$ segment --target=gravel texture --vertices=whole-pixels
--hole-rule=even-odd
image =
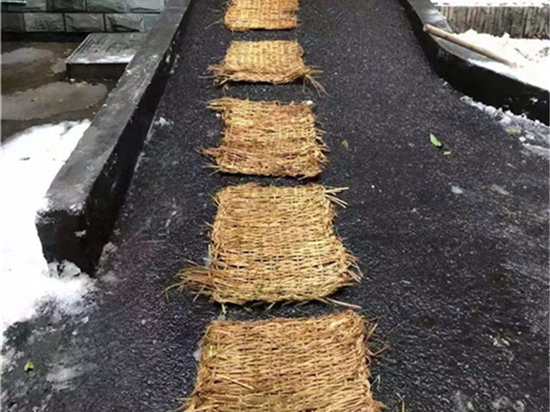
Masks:
[[[365,278],[361,285],[336,293],[335,299],[363,306],[362,312],[378,321],[377,345],[390,345],[373,364],[375,398],[389,405],[387,411],[397,410],[403,396],[407,411],[548,411],[548,162],[528,149],[490,116],[466,103],[432,71],[398,1],[350,0],[302,0],[299,15],[301,26],[294,32],[232,34],[218,25],[224,0],[201,0],[193,4],[178,63],[159,108],[157,118],[99,274],[98,291],[89,315],[69,321],[44,318],[12,328],[6,347],[14,369],[4,375],[4,401],[9,411],[27,411],[42,404],[46,411],[163,411],[178,405],[177,398],[192,393],[196,368],[194,352],[208,322],[221,314],[219,305],[190,295],[172,296],[167,304],[162,292],[187,259],[201,263],[207,253],[208,227],[214,216],[213,194],[222,187],[251,180],[281,184],[297,184],[291,179],[251,179],[212,174],[197,150],[218,144],[222,122],[205,107],[208,100],[225,95],[255,99],[313,100],[330,150],[328,166],[317,181],[330,187],[350,187],[339,196],[350,204],[337,215],[336,226],[346,245],[359,259]],[[312,86],[233,85],[217,90],[205,75],[207,66],[220,61],[232,39],[297,38],[306,51],[305,62],[325,70],[319,79],[328,93],[319,97]],[[341,309],[317,303],[273,307],[253,306],[242,309],[230,306],[224,318],[243,319],[315,315]],[[36,359],[34,372],[25,374],[22,370],[27,359]],[[444,151],[433,146],[428,137],[431,132],[444,144]]]

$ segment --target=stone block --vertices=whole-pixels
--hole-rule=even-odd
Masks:
[[[91,12],[117,13],[124,13],[129,11],[128,5],[126,0],[87,0],[87,10]]]
[[[92,33],[85,39],[66,61],[69,78],[74,78],[78,80],[107,79],[117,80],[122,75],[127,65],[133,58],[143,43],[147,35],[146,33]]]
[[[71,32],[101,32],[105,31],[105,22],[103,14],[98,13],[94,14],[90,13],[66,13],[65,16],[66,31]]]
[[[65,27],[63,15],[59,13],[25,13],[24,15],[26,30],[28,32],[61,32],[65,30]]]
[[[47,0],[27,0],[27,4],[25,5],[9,4],[7,7],[9,11],[32,12],[38,12],[42,11],[43,12],[47,11]]]
[[[25,32],[25,24],[24,17],[22,13],[6,13],[1,14],[2,31],[7,32]]]
[[[149,31],[159,19],[160,18],[160,14],[145,14],[143,17],[145,29],[145,31]]]
[[[128,13],[124,14],[105,14],[106,22],[106,27],[107,31],[112,32],[144,32],[145,30],[143,14],[135,14]]]
[[[165,5],[164,0],[126,0],[130,12],[137,13],[153,13],[157,12],[158,13],[163,10]]]
[[[75,11],[86,11],[86,5],[85,0],[47,0],[48,11],[52,11],[57,12],[64,11],[68,12]]]

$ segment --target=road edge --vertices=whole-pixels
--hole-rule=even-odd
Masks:
[[[186,16],[192,0],[169,0],[158,21],[149,32],[142,46],[128,66],[116,87],[110,94],[105,104],[96,115],[74,151],[53,180],[46,194],[47,206],[37,213],[36,225],[45,258],[49,262],[72,262],[89,275],[94,273],[103,249],[109,239],[132,178],[137,161],[142,149],[171,71],[177,57],[176,51],[182,38],[181,33],[186,25]]]

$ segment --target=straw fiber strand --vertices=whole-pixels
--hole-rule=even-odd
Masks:
[[[326,158],[323,153],[326,149],[322,141],[321,134],[315,127],[315,117],[310,106],[306,104],[283,104],[279,102],[255,102],[230,98],[223,98],[210,102],[209,107],[222,113],[225,129],[221,145],[216,148],[207,149],[203,153],[210,157],[221,172],[260,175],[304,177],[312,177],[321,173]]]
[[[245,31],[253,29],[280,30],[297,28],[297,22],[296,12],[299,6],[299,0],[231,0],[224,17],[224,23],[227,28],[233,31]]]
[[[316,318],[280,319],[251,322],[214,321],[208,328],[201,344],[201,355],[195,388],[185,407],[188,412],[380,412],[382,404],[373,399],[369,379],[368,362],[371,354],[366,346],[366,330],[363,318],[351,310]]]
[[[334,196],[338,189],[329,190],[320,185],[311,185],[295,187],[262,187],[255,184],[247,184],[223,189],[216,196],[218,211],[211,233],[210,266],[184,269],[178,275],[182,281],[179,288],[189,287],[212,297],[215,301],[239,304],[254,301],[276,302],[286,300],[300,301],[320,299],[331,294],[340,288],[360,279],[353,256],[347,251],[333,230],[334,212],[332,202],[343,203]]]
[[[214,75],[216,82],[222,84],[228,81],[239,82],[265,82],[277,84],[294,82],[299,79],[306,78],[316,84],[311,75],[320,72],[304,64],[303,57],[303,48],[295,41],[274,40],[276,41],[232,41],[224,59],[220,65],[213,65],[208,68]]]

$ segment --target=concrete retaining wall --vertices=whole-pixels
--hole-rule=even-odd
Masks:
[[[158,19],[160,13],[165,7],[168,0],[27,0],[27,5],[7,4],[2,4],[2,31],[19,33],[30,32],[130,32],[144,32],[149,30]]]
[[[126,69],[115,90],[110,93],[106,102],[94,118],[90,126],[67,161],[62,167],[53,181],[47,193],[47,207],[39,212],[36,223],[44,254],[48,262],[61,262],[65,260],[75,263],[83,272],[93,274],[104,246],[108,241],[134,172],[135,166],[176,58],[176,54],[186,25],[185,18],[191,0],[168,0],[158,22],[147,35],[141,47]]]

